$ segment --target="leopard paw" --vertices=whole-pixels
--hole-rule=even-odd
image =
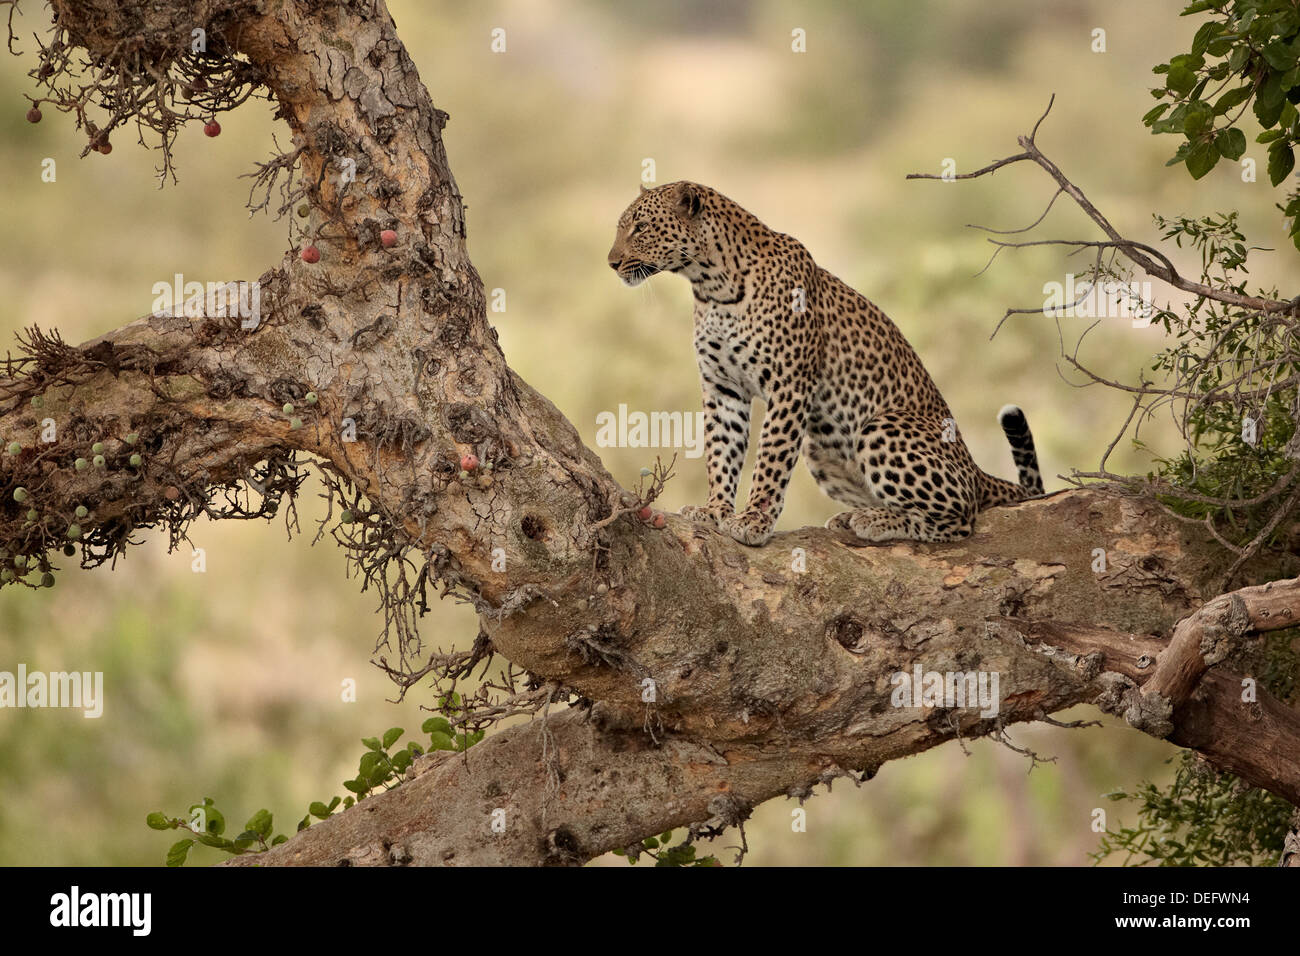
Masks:
[[[766,544],[772,537],[774,521],[764,512],[748,510],[740,514],[723,519],[719,523],[719,529],[741,543],[750,546],[760,546]]]
[[[710,527],[721,529],[721,522],[732,515],[732,509],[726,506],[714,504],[701,506],[688,505],[681,508],[678,513],[687,520]]]
[[[906,516],[891,512],[885,509],[873,508],[847,511],[836,514],[825,522],[825,526],[828,530],[849,532],[863,542],[879,543],[908,538]]]

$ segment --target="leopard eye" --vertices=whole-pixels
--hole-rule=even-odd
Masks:
[[[630,234],[633,236],[642,231],[647,224],[645,221],[639,221],[633,224]]]

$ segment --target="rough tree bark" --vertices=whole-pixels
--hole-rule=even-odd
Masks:
[[[358,494],[350,500],[360,518],[343,537],[360,555],[422,554],[438,582],[475,602],[486,647],[581,702],[498,732],[462,755],[443,752],[417,762],[406,782],[239,864],[577,863],[673,827],[736,825],[756,803],[782,794],[803,798],[816,783],[871,774],[886,761],[1092,701],[1300,805],[1300,716],[1263,693],[1244,704],[1238,676],[1215,666],[1243,642],[1300,616],[1300,587],[1293,580],[1211,602],[1226,559],[1209,537],[1148,502],[1098,491],[1073,491],[981,515],[975,536],[956,544],[857,548],[818,528],[784,534],[755,550],[671,516],[660,530],[635,517],[640,498],[620,487],[557,409],[510,370],[486,318],[482,285],[466,254],[464,211],[440,138],[446,115],[435,109],[382,3],[237,2],[118,4],[112,0],[53,0],[58,22],[72,43],[102,57],[132,46],[147,56],[159,36],[182,46],[196,22],[247,63],[247,74],[271,93],[292,133],[321,262],[309,265],[293,253],[261,278],[262,322],[248,331],[235,318],[147,316],[75,349],[33,334],[32,359],[0,376],[0,433],[24,446],[0,464],[0,547],[49,569],[78,503],[94,501],[82,557],[91,563],[122,548],[131,529],[166,525],[174,533],[251,475],[274,503],[294,489],[293,452],[314,456]],[[981,670],[1000,675],[1001,709],[893,707],[893,674]],[[1255,562],[1257,581],[1296,574],[1296,560],[1274,553]],[[462,479],[460,461],[468,453],[495,464],[491,477]],[[75,468],[93,442],[104,443],[105,468]],[[36,440],[45,417],[59,423],[57,442]],[[354,183],[336,175],[345,159],[356,162]],[[792,570],[792,549],[805,549],[806,572]],[[504,833],[490,828],[495,809],[507,811]],[[494,548],[504,549],[506,571],[493,571]]]

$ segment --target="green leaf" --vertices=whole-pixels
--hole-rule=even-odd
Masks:
[[[1280,75],[1275,73],[1259,88],[1253,107],[1256,117],[1262,128],[1267,129],[1274,126],[1280,117],[1283,106],[1286,101],[1280,79]]]
[[[1246,148],[1246,141],[1245,134],[1238,128],[1227,128],[1220,131],[1216,137],[1215,144],[1222,156],[1230,160],[1239,160],[1244,153]]]
[[[275,846],[288,841],[288,837],[284,834],[278,834],[271,842],[271,846]]]
[[[1224,27],[1223,23],[1211,20],[1203,24],[1197,31],[1194,37],[1191,50],[1194,55],[1203,54],[1211,41],[1223,31]]]
[[[1166,87],[1177,94],[1188,94],[1196,84],[1197,80],[1196,73],[1188,67],[1180,65],[1172,65],[1166,78]]]
[[[1221,156],[1214,142],[1198,144],[1189,151],[1185,160],[1188,171],[1197,180],[1204,177],[1217,163]]]
[[[364,793],[368,788],[363,780],[354,779],[352,780],[344,781],[343,786],[353,793],[358,794]]]
[[[1253,94],[1253,89],[1249,84],[1229,90],[1220,97],[1214,107],[1214,114],[1223,115],[1247,100]]]
[[[1163,113],[1169,109],[1171,104],[1167,102],[1159,104],[1143,116],[1142,121],[1145,125],[1150,126],[1163,115]]]
[[[384,750],[390,748],[404,733],[404,728],[393,727],[384,733],[382,741]]]
[[[1283,182],[1291,172],[1296,164],[1292,147],[1284,138],[1274,142],[1269,148],[1268,171],[1271,184],[1276,186]]]
[[[206,833],[217,835],[224,833],[226,826],[224,815],[213,806],[210,798],[205,798],[205,804],[190,807],[191,819],[196,809],[202,810],[204,814]]]
[[[1196,139],[1200,134],[1211,126],[1213,122],[1213,112],[1207,104],[1201,102],[1197,102],[1189,107],[1184,119],[1183,129],[1188,139]]]
[[[261,809],[248,820],[245,826],[246,830],[251,832],[264,840],[271,832],[273,825],[273,816],[267,809]]]
[[[172,846],[167,853],[166,864],[169,867],[178,867],[183,865],[186,861],[189,850],[193,845],[195,840],[187,838],[179,841]]]
[[[149,827],[156,830],[164,830],[172,828],[172,824],[169,818],[160,812],[152,812],[147,815],[146,822]]]
[[[233,846],[232,841],[210,833],[197,836],[198,841],[206,846],[223,849],[229,848]]]
[[[377,767],[383,766],[384,756],[382,753],[374,751],[368,751],[362,755],[359,764],[359,775],[363,777],[370,777],[374,772]]]
[[[438,732],[446,734],[450,736],[452,729],[448,720],[443,717],[429,717],[422,725],[422,732],[427,733],[433,733]]]
[[[1235,47],[1229,57],[1228,64],[1230,71],[1236,74],[1241,74],[1246,66],[1251,53],[1250,47],[1244,43]]]
[[[383,749],[379,738],[375,737],[370,737],[366,738],[363,738],[361,742],[371,751],[379,751]]]
[[[320,819],[326,819],[331,815],[332,811],[330,806],[318,801],[310,803],[309,812],[310,814]],[[334,799],[337,801],[337,797]]]
[[[1230,51],[1235,49],[1237,41],[1235,37],[1229,36],[1219,36],[1208,44],[1206,52],[1213,57],[1222,57]],[[1219,63],[1213,69],[1213,77],[1216,81],[1222,79],[1232,71],[1227,63]]]
[[[1262,51],[1264,58],[1271,68],[1280,72],[1285,72],[1296,65],[1296,55],[1288,45],[1280,39],[1275,39],[1267,44]]]
[[[430,736],[430,746],[431,750],[454,750],[455,748],[453,741],[449,735],[440,731],[434,731]]]

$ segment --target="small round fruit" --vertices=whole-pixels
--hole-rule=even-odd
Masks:
[[[297,208],[297,213],[299,217],[305,218],[309,216],[310,212],[310,207],[308,203],[302,203]]]
[[[109,155],[112,150],[112,145],[106,138],[95,147],[102,155]]]
[[[292,415],[295,409],[294,405],[291,403],[284,403],[282,410],[285,415]]]
[[[75,541],[80,539],[82,531],[80,525],[76,523],[73,523],[69,525],[67,532],[67,536],[70,540]]]
[[[314,405],[318,402],[318,397],[315,392],[308,392],[305,398],[305,402],[309,405]]]
[[[24,502],[28,497],[28,491],[22,486],[15,488],[12,494],[14,500],[19,503]]]
[[[648,521],[652,517],[653,511],[649,506],[643,506],[638,512],[638,517],[642,520]]]
[[[89,512],[87,508],[83,505],[79,505],[75,510],[75,513],[78,518],[84,518],[88,516]]]
[[[47,572],[42,575],[41,582],[41,586],[45,588],[52,588],[55,583],[55,579],[52,573]]]
[[[351,524],[354,520],[354,516],[352,510],[344,510],[339,517],[342,524]]]
[[[97,442],[93,444],[92,449],[92,454],[99,455],[104,452],[104,446],[102,442]]]
[[[479,461],[476,455],[471,453],[463,456],[461,460],[461,466],[463,471],[469,472],[474,470],[479,466]]]
[[[26,516],[28,521],[35,522],[39,517],[39,513],[34,509],[29,509]]]
[[[639,473],[641,477],[649,477],[652,473],[651,469],[647,467],[642,467]]]
[[[654,516],[652,524],[653,527],[657,529],[663,529],[666,525],[666,519],[663,513],[659,513]]]
[[[63,551],[64,555],[70,557],[75,556],[76,552],[76,547],[72,544],[68,544],[64,546]]]
[[[18,555],[13,558],[13,563],[16,568],[25,568],[27,564],[27,557],[23,555]]]
[[[164,492],[164,497],[170,501],[175,501],[179,499],[180,495],[179,489],[175,486],[169,485]]]
[[[317,247],[313,245],[309,245],[302,250],[301,257],[304,262],[313,264],[320,261],[320,253]]]
[[[469,471],[461,470],[458,475],[461,480],[469,478]]]
[[[39,123],[42,118],[42,114],[38,107],[33,107],[27,111],[26,116],[27,121],[32,124]]]
[[[97,468],[105,467],[106,461],[105,457],[102,455],[95,455],[93,459],[93,465]]]
[[[31,398],[31,403],[32,407],[37,408],[43,407],[43,397],[38,395]]]
[[[386,248],[390,248],[397,243],[397,232],[391,229],[381,230],[380,237],[381,244]]]
[[[7,583],[12,581],[16,578],[13,570],[7,568],[0,572],[0,581]]]
[[[191,89],[194,91],[205,91],[208,89],[208,85],[205,79],[201,77],[194,80],[191,84]]]
[[[130,455],[129,461],[130,465],[135,468],[141,468],[143,461],[143,457],[138,453]]]
[[[204,125],[203,128],[205,135],[209,137],[215,137],[221,134],[221,126],[215,119]]]
[[[290,426],[291,430],[297,430],[303,428],[303,423],[301,418],[295,417],[290,420]]]
[[[126,435],[124,439],[125,442],[130,445],[134,445],[138,440],[139,436],[137,432],[133,432]]]
[[[77,458],[74,463],[74,466],[77,471],[84,471],[88,466],[89,464],[86,458]]]
[[[18,455],[21,451],[21,444],[15,441],[10,443],[8,447],[8,451],[10,455]]]

